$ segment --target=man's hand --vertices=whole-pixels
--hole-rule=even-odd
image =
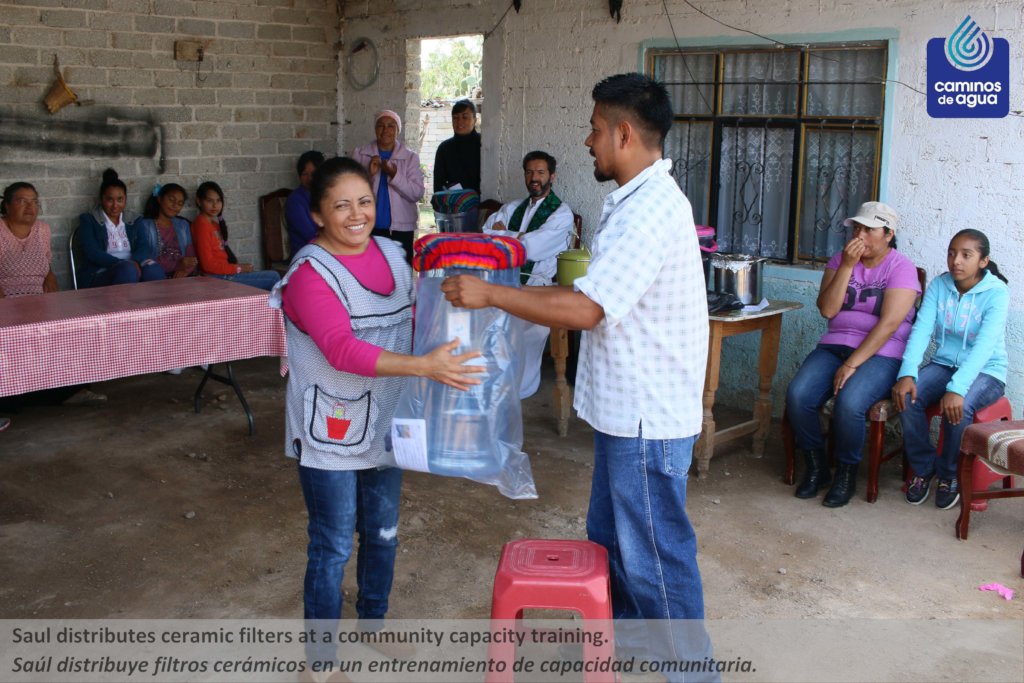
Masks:
[[[489,228],[493,230],[498,230],[507,231],[508,229],[505,224],[501,221],[497,221]]]
[[[447,278],[441,283],[441,290],[447,300],[455,306],[470,309],[477,309],[491,306],[489,295],[494,285],[485,282],[474,276],[468,275],[459,275]]]

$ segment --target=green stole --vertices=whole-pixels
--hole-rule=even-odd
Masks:
[[[555,211],[561,206],[562,202],[553,191],[550,191],[534,214],[524,233],[529,233],[540,228]],[[509,222],[509,230],[519,233],[526,210],[531,198],[527,198],[514,211]],[[534,266],[534,261],[527,260],[520,270],[523,285],[528,281]]]

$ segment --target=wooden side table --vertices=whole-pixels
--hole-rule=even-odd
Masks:
[[[569,340],[567,328],[551,327],[549,337],[549,352],[554,362],[555,376],[555,383],[553,391],[553,398],[557,422],[558,433],[560,437],[566,437],[568,433],[568,428],[573,402],[572,390],[566,379],[566,366],[569,349]]]
[[[781,333],[782,313],[802,308],[802,303],[786,301],[771,301],[766,309],[754,312],[733,311],[709,316],[709,336],[708,359],[703,399],[703,417],[701,434],[695,447],[698,479],[706,478],[715,446],[749,434],[753,434],[752,452],[758,457],[763,455],[771,420],[771,400],[770,395],[773,377],[776,371]],[[759,381],[759,393],[754,405],[752,419],[719,431],[716,428],[713,412],[714,402],[719,383],[722,342],[724,338],[756,331],[761,331],[758,373]]]

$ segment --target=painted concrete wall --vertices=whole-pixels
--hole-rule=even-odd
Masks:
[[[0,186],[19,180],[35,183],[41,194],[43,219],[53,227],[53,266],[64,287],[71,285],[67,272],[67,240],[79,214],[94,205],[103,168],[114,167],[129,187],[129,207],[140,212],[156,181],[181,183],[191,193],[200,182],[210,179],[220,182],[226,193],[225,217],[231,229],[231,244],[241,260],[259,262],[257,199],[262,193],[297,184],[293,163],[301,152],[313,148],[334,153],[336,109],[338,16],[335,3],[312,0],[17,0],[0,3],[0,141]],[[53,54],[58,55],[70,87],[82,100],[95,100],[93,106],[69,106],[52,115],[41,104],[53,80]],[[205,48],[202,64],[174,60],[175,40],[199,40]],[[194,215],[192,201],[183,215]]]
[[[583,146],[591,110],[590,89],[603,76],[639,68],[643,43],[669,44],[673,37],[661,0],[626,0],[621,25],[609,19],[606,3],[593,0],[525,1],[521,13],[511,12],[497,25],[507,3],[488,0],[379,0],[345,2],[342,41],[361,35],[371,36],[382,49],[381,77],[374,86],[358,93],[343,89],[340,98],[345,124],[338,133],[346,137],[350,129],[367,130],[373,112],[416,85],[406,79],[406,40],[485,32],[483,89],[492,111],[482,125],[484,195],[506,198],[522,191],[518,159],[531,148],[546,148],[559,159],[558,191],[584,218],[584,233],[589,236],[597,226],[601,201],[612,185],[599,185],[593,180],[591,160]],[[906,0],[851,3],[846,0],[789,0],[774,2],[716,0],[699,6],[724,22],[794,42],[896,35],[890,59],[895,61],[894,78],[912,87],[892,83],[881,196],[901,212],[900,248],[933,277],[945,270],[944,255],[949,237],[961,227],[979,227],[990,233],[996,258],[1018,292],[1024,283],[1024,118],[1013,116],[998,120],[940,120],[927,117],[925,97],[910,88],[926,89],[925,50],[929,38],[949,35],[968,13],[992,36],[1008,39],[1011,52],[1011,110],[1024,110],[1024,8],[1018,0],[929,1]],[[821,272],[801,267],[770,267],[765,289],[770,297],[801,300],[809,307],[786,317],[782,355],[776,379],[776,411],[781,407],[781,393],[803,356],[812,348],[825,326],[812,306]],[[677,0],[666,0],[676,33],[682,41],[763,45],[762,40],[722,27]],[[740,338],[727,341],[720,401],[743,406],[753,396],[755,366],[749,355],[753,341]],[[1024,356],[1024,306],[1016,296],[1007,333],[1011,359]],[[1024,367],[1012,362],[1007,390],[1019,413],[1024,406]]]

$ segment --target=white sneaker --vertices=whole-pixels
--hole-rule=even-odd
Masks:
[[[174,368],[172,369],[167,370],[169,371],[165,371],[165,374],[174,375],[180,375],[182,372],[182,368]]]

